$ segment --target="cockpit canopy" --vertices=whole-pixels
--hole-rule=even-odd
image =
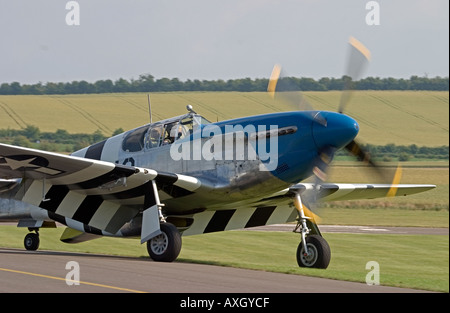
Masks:
[[[190,135],[202,125],[211,123],[203,117],[197,114],[190,113],[184,115],[160,121],[137,128],[126,133],[122,145],[122,149],[127,152],[135,152],[152,149],[160,146],[169,145],[175,141]]]

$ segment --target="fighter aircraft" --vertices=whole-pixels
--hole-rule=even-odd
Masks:
[[[331,257],[330,247],[321,234],[314,213],[306,207],[320,201],[360,199],[412,194],[432,189],[435,185],[399,185],[400,171],[386,184],[334,184],[325,182],[328,169],[336,151],[344,148],[383,175],[381,170],[355,140],[359,129],[358,122],[342,112],[348,100],[348,95],[345,91],[338,112],[301,110],[252,116],[212,123],[197,114],[190,105],[186,114],[144,125],[72,153],[70,156],[4,144],[0,144],[0,219],[16,219],[19,227],[27,227],[31,232],[25,236],[24,245],[27,250],[36,250],[39,246],[39,230],[60,223],[67,226],[60,239],[67,243],[76,243],[105,236],[126,237],[140,237],[141,243],[146,243],[149,255],[154,261],[173,262],[180,253],[183,236],[297,221],[295,230],[302,235],[297,250],[298,265],[302,267],[327,268]],[[367,51],[361,43],[352,38],[350,45],[352,53],[363,59],[368,59]],[[268,88],[269,93],[277,95],[277,83],[280,79],[280,67],[275,67]],[[312,183],[301,182],[310,177],[315,178]]]

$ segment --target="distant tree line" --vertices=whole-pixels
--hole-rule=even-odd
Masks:
[[[402,145],[388,144],[383,146],[379,145],[363,144],[362,143],[361,147],[370,154],[371,157],[375,160],[387,162],[395,160],[402,161],[409,161],[413,159],[435,159],[444,160],[449,159],[449,146],[429,147],[424,146],[420,147],[414,144],[406,146]],[[348,152],[344,150],[341,150],[337,152],[336,156],[343,156],[348,155]]]
[[[12,144],[24,147],[36,148],[49,151],[58,152],[72,152],[83,148],[107,138],[98,130],[91,134],[71,134],[64,130],[59,129],[55,132],[41,132],[37,126],[28,125],[26,128],[20,130],[10,129],[0,129],[0,142]],[[449,146],[431,147],[424,146],[420,147],[414,144],[408,146],[391,144],[383,145],[376,145],[366,144],[361,147],[369,152],[374,160],[389,162],[390,161],[406,161],[416,159],[437,159],[442,160],[449,159]],[[337,152],[336,157],[349,155],[344,149]],[[113,136],[124,132],[123,128],[119,128],[114,131]]]
[[[82,94],[105,93],[134,92],[161,92],[184,91],[236,91],[243,92],[266,91],[269,79],[253,79],[249,78],[224,80],[191,80],[181,81],[177,78],[170,79],[166,78],[155,79],[151,74],[142,75],[137,79],[128,80],[121,78],[115,81],[109,80],[99,80],[94,83],[83,81],[62,82],[56,83],[52,82],[22,85],[18,82],[0,84],[0,95],[29,95],[52,94]],[[435,78],[412,76],[408,79],[368,77],[355,82],[353,88],[359,90],[430,90],[449,91],[449,78],[433,77]],[[342,90],[348,80],[347,75],[341,78],[319,78],[321,79],[287,77],[283,79],[285,90],[320,91]]]
[[[65,130],[59,129],[55,132],[41,132],[37,126],[28,125],[26,128],[18,130],[14,129],[0,129],[0,142],[25,147],[36,148],[48,151],[59,152],[73,152],[88,146],[92,144],[103,140],[107,138],[98,130],[92,134],[86,134],[82,133],[76,134],[70,134]],[[117,129],[114,134],[123,133],[123,129]]]

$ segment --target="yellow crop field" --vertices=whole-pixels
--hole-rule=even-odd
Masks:
[[[42,132],[53,132],[60,128],[72,133],[92,133],[99,130],[108,137],[118,128],[131,129],[149,122],[147,93],[115,93],[117,94],[0,96],[0,129],[20,129],[30,125],[37,126]],[[359,141],[379,145],[392,143],[397,145],[440,146],[449,144],[449,91],[355,91],[345,113],[355,118],[360,126]],[[151,93],[153,121],[184,114],[186,105],[191,104],[197,112],[212,121],[223,120],[252,115],[294,110],[294,108],[262,92],[171,92],[173,93]],[[325,92],[305,92],[304,95],[315,109],[334,111],[338,108],[341,92],[335,91]]]

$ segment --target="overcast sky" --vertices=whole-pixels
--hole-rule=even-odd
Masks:
[[[157,78],[203,79],[268,78],[275,63],[280,63],[291,76],[319,78],[324,77],[340,77],[344,74],[348,37],[354,36],[368,47],[372,55],[372,60],[364,76],[408,78],[412,75],[449,76],[449,0],[378,0],[380,25],[367,25],[366,16],[376,12],[366,8],[367,0],[101,0],[78,0],[80,24],[71,26],[66,23],[66,16],[77,12],[65,8],[68,0],[0,0],[0,83],[17,81],[21,83],[54,82],[80,80],[92,82],[102,79],[137,79],[142,74],[151,74]]]

